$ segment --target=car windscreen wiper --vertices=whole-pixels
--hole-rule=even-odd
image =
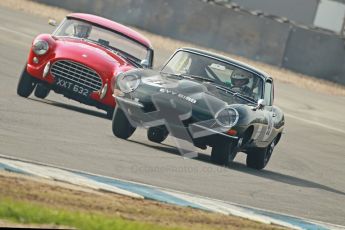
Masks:
[[[236,91],[235,96],[241,97],[242,99],[246,99],[254,103],[256,103],[255,99],[254,99],[251,97],[237,92]]]
[[[230,93],[234,96],[235,96],[250,102],[252,103],[256,103],[255,99],[253,99],[253,98],[246,95],[244,95],[238,92],[236,92],[224,86],[218,84],[214,84],[217,88]]]
[[[92,43],[103,47],[104,48],[109,49],[109,47],[103,44],[91,39],[85,38],[81,38],[81,40],[86,41],[90,43]]]
[[[120,51],[116,50],[116,54],[117,54],[123,58],[128,61],[132,64],[137,67],[141,67],[141,65],[131,58],[124,54]]]
[[[183,73],[174,73],[162,72],[160,73],[165,74],[177,77],[189,79],[198,79],[203,81],[214,82],[214,80],[207,78],[206,78],[199,76]]]
[[[204,81],[210,82],[214,82],[215,81],[209,78],[202,77],[200,76],[194,75],[183,73],[179,74],[183,77],[189,78],[192,79],[198,79]]]

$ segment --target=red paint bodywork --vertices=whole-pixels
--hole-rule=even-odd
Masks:
[[[44,78],[42,76],[45,65],[50,61],[51,65],[58,60],[68,60],[83,64],[96,71],[102,80],[102,88],[107,82],[108,88],[106,95],[103,99],[100,99],[100,92],[92,92],[89,99],[98,102],[106,107],[111,108],[115,108],[115,99],[112,97],[114,76],[122,72],[135,68],[135,67],[121,57],[101,46],[87,42],[82,40],[65,37],[58,37],[48,34],[40,34],[36,39],[48,41],[49,49],[45,55],[38,56],[30,49],[26,71],[33,77],[43,82],[54,85],[55,81],[49,70],[49,74]],[[136,41],[146,47],[150,49],[152,48],[150,41],[139,33],[125,26],[107,19],[92,15],[78,13],[67,15],[67,18],[77,19],[87,21],[91,23],[116,32]],[[37,57],[39,61],[37,64],[33,62],[33,57]]]
[[[112,29],[110,30],[116,31],[132,39],[137,41],[142,44],[142,45],[147,47],[152,48],[151,42],[145,37],[136,31],[121,24],[110,20],[108,19],[93,15],[88,14],[76,13],[72,13],[67,16],[67,18],[72,18],[87,21],[101,26],[105,28]]]

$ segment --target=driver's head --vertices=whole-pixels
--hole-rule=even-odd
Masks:
[[[91,30],[91,25],[85,24],[87,23],[80,22],[79,23],[74,25],[74,36],[80,38],[88,38]]]
[[[231,77],[231,83],[233,87],[242,87],[248,84],[249,83],[249,79],[248,75],[244,74],[246,73],[241,72],[238,72],[234,73]]]

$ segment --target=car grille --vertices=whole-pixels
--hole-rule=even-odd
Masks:
[[[73,82],[75,84],[83,86],[88,89],[92,91],[97,91],[101,89],[102,85],[102,81],[98,74],[93,70],[88,67],[76,62],[75,62],[64,60],[60,61],[58,61],[54,63],[51,69],[51,74],[56,78],[61,78],[65,80]]]

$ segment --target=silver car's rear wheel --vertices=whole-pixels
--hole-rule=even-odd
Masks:
[[[165,126],[161,126],[157,127],[150,127],[147,132],[148,139],[153,142],[160,143],[164,141],[167,137],[169,133]]]

